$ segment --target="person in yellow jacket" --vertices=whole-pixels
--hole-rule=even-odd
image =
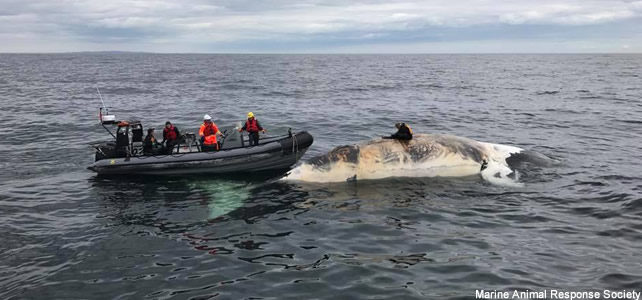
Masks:
[[[252,112],[247,113],[247,120],[241,129],[238,130],[239,132],[246,131],[248,132],[249,144],[251,146],[259,144],[259,131],[265,133],[266,131],[260,124]]]
[[[199,135],[201,138],[202,148],[203,152],[219,150],[219,146],[217,140],[217,136],[222,134],[216,125],[212,120],[211,116],[205,114],[203,123],[200,127],[199,131]]]

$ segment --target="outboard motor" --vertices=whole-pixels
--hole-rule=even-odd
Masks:
[[[132,140],[132,156],[143,155],[143,128],[142,124],[138,123],[133,123],[135,124],[131,124]]]
[[[126,122],[121,122],[118,124],[118,128],[116,132],[116,157],[125,157],[128,155],[129,145],[129,131],[128,133],[129,124]]]
[[[112,134],[115,138],[115,142],[110,142],[104,143],[94,146],[96,150],[96,161],[107,158],[117,158],[143,155],[143,125],[138,121],[120,121],[117,125],[116,135]],[[131,140],[130,137],[130,130],[131,132]]]

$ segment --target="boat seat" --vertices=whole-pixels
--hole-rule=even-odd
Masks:
[[[183,136],[183,140],[185,144],[188,148],[189,152],[196,152],[194,151],[195,149],[198,153],[199,152],[201,151],[200,147],[200,143],[196,140],[196,135],[192,133],[185,133]]]

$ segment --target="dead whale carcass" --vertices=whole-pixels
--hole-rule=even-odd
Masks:
[[[513,156],[522,153],[523,149],[512,146],[479,142],[471,139],[449,135],[437,134],[417,134],[411,141],[402,141],[386,139],[376,139],[353,145],[337,147],[326,154],[314,158],[291,171],[284,179],[315,182],[339,182],[349,180],[378,179],[390,177],[460,177],[480,174],[489,181],[495,181],[510,177],[509,180],[514,181],[515,174],[506,160]]]

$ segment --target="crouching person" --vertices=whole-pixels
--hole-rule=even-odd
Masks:
[[[219,130],[215,123],[212,122],[211,116],[205,114],[203,123],[199,130],[199,135],[201,138],[202,150],[203,152],[218,151],[219,147],[217,140],[217,136],[223,134]]]

